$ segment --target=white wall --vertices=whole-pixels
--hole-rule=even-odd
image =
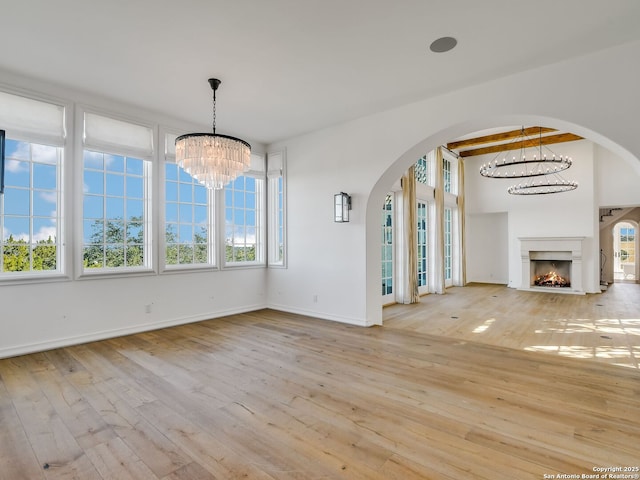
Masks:
[[[640,206],[640,181],[638,173],[631,165],[609,150],[600,146],[596,145],[594,150],[595,166],[595,180],[598,197],[598,207],[636,206]]]
[[[287,168],[287,268],[269,270],[269,305],[274,308],[349,323],[360,324],[365,316],[364,303],[354,300],[362,295],[362,288],[366,283],[364,239],[363,227],[367,192],[367,186],[376,181],[375,172],[367,168],[360,170],[349,168],[350,164],[363,161],[368,153],[362,146],[349,142],[350,131],[347,125],[290,140],[278,146],[286,146]],[[333,219],[333,195],[342,191],[352,195],[352,209],[349,223],[335,223]],[[369,148],[375,139],[368,139]],[[390,159],[398,153],[388,154]],[[382,203],[379,216],[381,222]]]
[[[501,284],[509,284],[509,245],[508,212],[498,212],[496,213],[472,213],[467,216],[466,223],[466,236],[467,240],[466,257],[466,266],[467,282],[475,282]]]
[[[627,59],[640,57],[640,42],[625,45],[461,90],[278,143],[273,148],[287,148],[289,174],[289,227],[290,260],[288,269],[269,273],[269,301],[280,308],[307,312],[327,318],[343,319],[364,325],[381,324],[382,318],[380,303],[380,210],[385,194],[393,183],[422,154],[451,139],[477,130],[506,125],[543,125],[576,133],[612,151],[640,174],[640,137],[635,120],[640,112],[640,64]],[[588,202],[589,208],[581,212],[578,218],[571,214],[556,216],[556,226],[565,227],[563,219],[572,223],[571,232],[582,232],[589,238],[588,283],[593,284],[598,268],[594,253],[597,234],[593,177],[583,182],[571,203]],[[329,212],[332,194],[342,190],[356,195],[354,219],[350,225],[332,225]],[[314,305],[309,299],[309,292],[326,291],[330,303]],[[523,232],[528,229],[524,218],[509,222]],[[520,211],[531,210],[538,224],[543,215],[521,204]],[[309,216],[317,217],[318,223],[309,229]]]
[[[256,269],[205,273],[188,273],[105,279],[96,279],[24,285],[0,285],[0,300],[2,307],[0,326],[0,358],[46,349],[212,318],[262,308],[266,306],[265,269]],[[146,305],[150,305],[151,313],[146,313]]]

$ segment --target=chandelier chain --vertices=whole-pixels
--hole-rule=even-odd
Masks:
[[[212,122],[212,127],[213,133],[215,136],[216,130],[216,90],[214,87],[213,92],[213,103]]]

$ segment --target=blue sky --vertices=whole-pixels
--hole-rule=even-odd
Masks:
[[[32,207],[34,216],[33,229],[35,241],[45,240],[50,236],[55,239],[56,233],[56,220],[57,196],[56,187],[57,181],[56,164],[58,155],[56,147],[37,145],[31,147],[28,143],[7,139],[5,146],[6,161],[5,166],[5,186],[4,205],[5,219],[3,237],[8,238],[11,233],[15,239],[29,240],[29,215]],[[34,193],[32,206],[28,188],[30,181],[30,159],[33,160]]]

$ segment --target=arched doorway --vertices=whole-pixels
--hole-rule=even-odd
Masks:
[[[366,221],[367,239],[367,309],[370,324],[382,324],[380,293],[381,276],[380,233],[380,210],[391,186],[412,165],[425,153],[456,138],[475,132],[494,128],[498,125],[529,124],[539,124],[571,131],[619,156],[621,160],[632,166],[636,171],[640,171],[637,159],[607,138],[574,124],[570,124],[546,117],[521,116],[515,122],[513,117],[488,119],[484,122],[471,124],[463,123],[450,126],[427,137],[406,151],[391,164],[378,180],[370,192],[367,204],[367,216]],[[599,289],[600,267],[598,242],[587,243],[586,262],[583,258],[583,266],[587,280],[588,293],[594,293]],[[508,258],[509,286],[517,287],[520,277],[517,273],[520,257],[520,251],[509,243],[507,254]],[[524,231],[528,224],[521,221],[516,227]],[[580,211],[584,218],[592,213]],[[520,217],[514,216],[517,222]],[[586,237],[586,233],[578,232]]]
[[[624,220],[616,223],[612,230],[613,231],[614,269],[614,282],[633,281],[637,280],[637,267],[638,235],[638,223]]]

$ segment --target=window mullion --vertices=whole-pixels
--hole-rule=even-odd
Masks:
[[[34,267],[33,251],[34,245],[34,174],[33,149],[33,145],[29,144],[29,170],[30,174],[29,185],[29,230],[28,253],[30,270],[33,271]]]
[[[152,215],[153,205],[153,192],[152,187],[153,183],[153,162],[149,161],[143,161],[143,217],[144,215],[143,228],[142,244],[143,252],[143,265],[149,268],[152,268],[152,251],[153,219]],[[128,233],[127,200],[126,202],[128,184],[127,186],[126,165],[125,166],[125,177],[124,188],[125,200],[125,225],[124,227],[125,245],[128,245]]]
[[[217,230],[216,225],[217,216],[216,211],[218,204],[215,192],[214,190],[207,190],[208,205],[207,209],[208,219],[208,235],[207,239],[208,245],[208,255],[209,263],[215,266],[219,266],[218,241],[216,234]]]

